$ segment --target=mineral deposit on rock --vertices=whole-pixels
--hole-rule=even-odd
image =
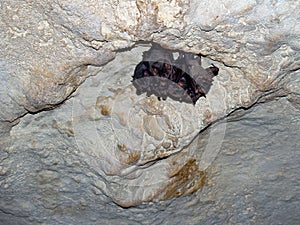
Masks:
[[[134,1],[98,0],[74,0],[40,1],[26,0],[22,1],[1,1],[0,6],[0,178],[0,224],[172,224],[177,223],[200,224],[271,224],[278,223],[299,224],[299,199],[299,108],[300,28],[299,17],[300,5],[298,1],[253,1],[139,0]],[[155,96],[137,95],[131,81],[135,66],[142,60],[142,54],[150,48],[154,42],[167,49],[201,54],[203,68],[209,67],[212,63],[220,69],[206,97],[199,99],[195,105],[177,102],[169,98],[165,101],[158,101]]]

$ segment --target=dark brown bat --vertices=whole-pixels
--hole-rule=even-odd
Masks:
[[[167,50],[156,44],[153,44],[152,48],[148,51],[144,52],[143,57],[143,61],[136,66],[133,77],[133,84],[137,89],[136,93],[139,95],[145,92],[149,97],[152,93],[157,96],[160,101],[160,97],[164,100],[168,97],[181,102],[185,102],[195,104],[200,97],[205,97],[211,87],[214,76],[218,75],[219,69],[213,65],[205,70],[201,65],[201,56],[190,53],[180,52],[178,57],[175,61],[172,54],[176,51]]]

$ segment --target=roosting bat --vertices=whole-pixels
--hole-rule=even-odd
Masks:
[[[164,101],[168,97],[181,102],[185,102],[195,104],[200,97],[205,97],[211,87],[214,76],[218,75],[219,69],[213,65],[205,69],[201,65],[201,59],[199,55],[180,51],[177,59],[174,59],[173,55],[176,51],[167,50],[156,44],[153,45],[149,51],[144,52],[143,59],[136,67],[134,73],[132,82],[136,89],[136,93],[139,95],[145,92],[149,97],[152,93],[157,96],[160,101],[161,97]]]

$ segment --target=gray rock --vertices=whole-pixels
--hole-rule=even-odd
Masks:
[[[0,35],[0,130],[0,198],[0,224],[189,224],[299,224],[299,156],[298,151],[300,90],[299,77],[300,60],[299,21],[298,17],[299,3],[289,1],[267,2],[243,1],[238,3],[214,1],[126,1],[109,0],[105,1],[26,1],[4,1],[0,3]],[[206,99],[201,98],[195,106],[170,100],[158,101],[155,96],[136,95],[131,79],[135,67],[142,58],[142,53],[150,48],[152,40],[165,48],[201,54],[204,69],[212,63],[220,68],[219,76],[215,77]]]
[[[76,147],[75,139],[68,127],[66,120],[67,104],[59,109],[34,115],[25,116],[19,124],[12,129],[10,151],[1,151],[1,211],[0,216],[2,224],[35,224],[39,223],[54,224],[80,224],[84,223],[95,224],[118,224],[121,217],[123,224],[172,224],[176,223],[195,224],[253,223],[258,224],[266,223],[295,224],[299,223],[299,181],[298,177],[300,161],[298,136],[300,124],[299,110],[289,103],[285,97],[278,100],[260,104],[248,110],[240,110],[226,120],[218,123],[202,132],[193,142],[198,148],[192,153],[185,153],[200,161],[206,151],[210,151],[208,140],[216,138],[215,131],[226,122],[226,130],[222,145],[211,164],[206,169],[205,185],[201,189],[192,195],[169,200],[141,204],[124,210],[112,203],[110,187],[115,187],[108,180],[110,176],[95,167],[93,163],[87,163],[86,158],[81,157],[80,149]],[[152,175],[157,177],[159,172],[152,169]],[[151,182],[158,181],[153,176]]]

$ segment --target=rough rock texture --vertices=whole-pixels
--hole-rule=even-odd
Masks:
[[[300,219],[299,214],[300,196],[299,186],[300,144],[298,140],[300,129],[300,112],[287,99],[284,98],[255,106],[247,111],[241,110],[226,121],[226,133],[221,147],[216,158],[206,171],[205,184],[201,190],[192,195],[169,200],[143,204],[127,209],[123,209],[112,203],[112,199],[107,194],[112,185],[108,180],[110,178],[85,160],[76,146],[76,142],[65,121],[68,119],[68,106],[70,102],[54,111],[44,112],[34,115],[25,116],[19,124],[13,128],[10,151],[1,151],[1,196],[0,211],[1,224],[36,224],[40,223],[51,224],[196,224],[298,224]],[[216,135],[214,131],[222,130],[225,120],[202,132],[194,142],[199,147],[194,153],[194,159],[201,158],[201,154],[210,150],[207,142]],[[179,174],[184,176],[177,176],[176,187],[185,182],[184,173],[192,173],[196,170],[193,160],[189,160]],[[152,185],[157,180],[158,172],[153,169]],[[169,185],[169,190],[173,190],[174,186]]]
[[[300,60],[300,23],[298,14],[300,5],[297,1],[244,1],[237,3],[233,1],[187,1],[181,0],[73,1],[64,0],[50,1],[1,1],[0,6],[0,107],[0,164],[0,222],[4,224],[35,224],[39,223],[62,224],[104,224],[173,224],[178,221],[189,224],[278,223],[298,224],[299,184],[297,177],[299,170],[299,135],[300,81],[299,76]],[[141,60],[143,51],[148,50],[154,40],[165,48],[203,54],[202,61],[204,68],[212,63],[220,68],[206,99],[202,98],[194,105],[176,102],[171,99],[159,102],[154,96],[136,95],[131,79],[135,65]],[[263,102],[241,118],[242,110]],[[223,118],[219,123],[205,128]],[[132,208],[125,210],[118,205]]]

